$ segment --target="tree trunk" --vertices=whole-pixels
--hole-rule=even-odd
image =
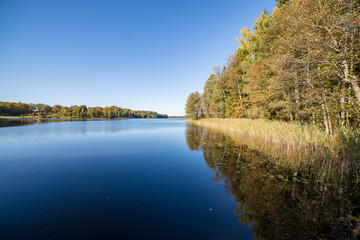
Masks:
[[[240,85],[239,77],[237,76],[236,75],[237,86],[238,94],[240,102],[241,102],[242,98],[241,94]]]
[[[237,76],[236,78],[237,83],[237,87],[239,99],[240,108],[242,109],[242,97],[241,93],[239,80]],[[239,118],[241,115],[243,114],[239,114]]]
[[[329,131],[330,135],[332,132],[332,128],[331,119],[328,107],[325,101],[325,106],[327,114],[328,123]]]
[[[299,121],[299,104],[300,100],[299,93],[299,86],[297,76],[295,79],[295,105],[296,103],[295,108],[295,120],[298,121]]]
[[[315,124],[315,114],[313,110],[312,112],[312,122],[314,126]]]
[[[321,104],[323,116],[323,122],[325,129],[326,133],[329,134],[329,129],[327,116],[325,104],[324,98],[324,94],[322,92],[322,99]]]
[[[341,126],[344,126],[345,122],[345,84],[343,81],[341,84],[341,90],[340,103],[341,113],[340,111]]]
[[[352,79],[353,80],[350,80],[351,85],[353,89],[357,100],[360,105],[360,89],[356,81]]]
[[[355,94],[355,96],[359,104],[360,104],[360,88],[355,78],[350,77],[349,67],[347,62],[345,58],[342,63],[344,70],[343,68],[344,76],[344,81],[346,82],[350,82],[350,83]]]

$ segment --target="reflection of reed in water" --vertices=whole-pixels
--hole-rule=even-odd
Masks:
[[[191,150],[202,151],[207,164],[215,173],[214,180],[224,182],[226,191],[232,194],[238,202],[235,212],[239,217],[239,221],[252,227],[254,237],[258,239],[356,239],[359,235],[359,215],[360,191],[356,185],[348,184],[341,187],[321,182],[311,181],[305,176],[298,175],[294,176],[292,171],[266,160],[260,152],[250,150],[247,146],[235,143],[232,138],[216,130],[188,124],[186,132],[187,144]]]
[[[224,132],[238,142],[244,143],[252,149],[258,150],[271,161],[287,168],[292,168],[295,174],[298,172],[309,175],[311,179],[334,184],[341,184],[352,181],[360,175],[360,130],[348,129],[339,129],[329,136],[317,126],[303,125],[299,123],[291,123],[276,121],[270,121],[258,119],[254,120],[248,119],[203,119],[195,122],[197,125],[209,127]],[[342,181],[344,182],[339,182],[339,176]]]

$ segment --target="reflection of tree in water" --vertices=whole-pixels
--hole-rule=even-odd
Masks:
[[[215,172],[214,181],[224,181],[226,191],[234,196],[238,203],[235,213],[239,216],[239,221],[252,227],[254,237],[258,239],[355,239],[360,236],[358,232],[360,227],[359,220],[359,208],[360,192],[357,186],[335,188],[318,182],[312,183],[297,176],[292,176],[290,172],[266,161],[260,153],[252,151],[245,146],[237,144],[229,137],[217,131],[193,125],[188,125],[186,134],[188,149],[202,151],[207,165]]]
[[[37,122],[33,120],[13,120],[1,119],[0,117],[0,127],[5,127],[20,126],[34,124]]]
[[[16,118],[12,119],[0,118],[0,127],[5,127],[22,126],[34,124],[39,124],[55,122],[59,122],[78,121],[89,121],[86,119],[62,119],[40,119],[42,118],[36,119],[30,119],[32,118],[26,119]]]

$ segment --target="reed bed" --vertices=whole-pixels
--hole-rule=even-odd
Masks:
[[[274,164],[291,170],[294,175],[301,174],[305,174],[317,181],[329,181],[334,180],[337,182],[348,181],[350,175],[358,181],[360,156],[360,131],[346,128],[337,129],[332,135],[328,135],[319,127],[315,125],[306,125],[295,122],[273,121],[261,119],[200,119],[192,122],[198,125],[217,129],[231,136],[237,142],[248,145],[252,149],[259,151]]]

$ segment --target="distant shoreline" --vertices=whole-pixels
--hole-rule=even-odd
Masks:
[[[56,118],[46,117],[30,117],[12,116],[0,116],[0,120],[66,120],[73,121],[71,120],[77,121],[81,121],[81,120],[85,121],[108,120],[119,120],[138,119],[181,119],[187,119],[184,117],[178,117],[158,118],[83,118],[63,117]]]
[[[82,118],[64,117],[55,118],[45,117],[30,117],[12,116],[0,116],[0,119],[11,120],[121,120],[132,119],[130,118]],[[134,119],[136,119],[135,117]]]

